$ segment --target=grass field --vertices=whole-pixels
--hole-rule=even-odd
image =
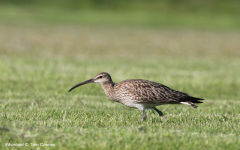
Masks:
[[[239,76],[240,54],[240,34],[239,29],[229,25],[227,30],[212,30],[204,28],[164,28],[149,26],[125,26],[105,25],[97,26],[71,22],[71,23],[38,24],[34,21],[30,23],[16,22],[8,16],[0,25],[0,118],[0,149],[117,149],[167,149],[171,150],[210,149],[235,150],[239,149],[240,139],[240,80]],[[120,104],[110,101],[105,95],[99,84],[91,84],[80,87],[69,93],[67,92],[73,85],[91,78],[97,74],[104,71],[110,73],[115,83],[127,79],[140,78],[155,81],[197,97],[206,99],[197,110],[185,105],[166,105],[158,107],[165,115],[168,120],[164,122],[155,111],[147,111],[148,118],[145,122],[141,122],[141,111],[128,108]],[[5,146],[5,143],[15,144],[28,143],[30,146]],[[55,144],[56,147],[36,145],[41,143],[48,144]]]

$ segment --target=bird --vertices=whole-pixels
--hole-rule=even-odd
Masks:
[[[80,83],[75,85],[67,92],[69,92],[78,87],[85,84],[92,83],[100,83],[107,97],[114,101],[122,104],[128,107],[132,108],[136,108],[142,111],[142,117],[141,121],[146,120],[147,116],[145,110],[152,109],[156,111],[163,119],[165,121],[167,120],[161,111],[155,107],[159,105],[170,104],[183,104],[188,105],[194,108],[198,108],[199,107],[193,103],[204,103],[199,100],[204,100],[204,99],[191,96],[189,94],[172,89],[162,84],[155,82],[147,80],[139,79],[130,79],[126,80],[116,83],[113,82],[111,76],[107,72],[103,72],[98,74],[93,78]]]

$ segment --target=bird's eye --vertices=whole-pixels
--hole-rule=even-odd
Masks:
[[[100,78],[102,78],[102,76],[97,77]]]

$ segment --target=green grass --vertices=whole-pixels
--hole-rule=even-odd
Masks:
[[[36,144],[43,143],[56,144],[56,147],[51,149],[73,149],[78,148],[89,149],[192,149],[193,146],[199,149],[238,149],[239,137],[240,131],[239,124],[240,120],[239,111],[240,104],[238,100],[239,96],[239,80],[237,76],[239,72],[236,66],[231,63],[240,63],[239,60],[231,61],[230,65],[225,62],[219,62],[215,66],[211,66],[211,60],[206,62],[209,66],[203,69],[200,62],[192,60],[190,65],[186,65],[184,60],[173,60],[167,67],[163,64],[156,65],[157,63],[153,61],[143,63],[145,60],[131,62],[130,64],[134,63],[134,69],[128,64],[130,62],[105,60],[99,61],[90,60],[78,61],[80,60],[29,58],[25,59],[21,58],[9,58],[1,57],[2,62],[1,65],[1,104],[1,139],[0,137],[1,148],[15,149],[17,147],[5,147],[4,143],[32,143]],[[203,104],[197,110],[185,105],[173,106],[159,106],[169,121],[165,122],[154,111],[147,111],[148,116],[147,121],[141,123],[141,112],[110,101],[105,96],[99,84],[90,84],[79,88],[69,93],[67,92],[72,86],[93,76],[97,73],[106,70],[112,74],[114,81],[119,81],[125,78],[142,78],[149,79],[163,83],[176,89],[180,89],[195,96],[206,98]],[[224,63],[226,68],[231,67],[232,73],[222,74],[219,78],[219,72],[222,67]],[[237,80],[227,83],[229,77],[237,78]],[[35,149],[35,147],[25,147],[23,148]],[[171,60],[163,60],[165,64]]]
[[[240,121],[239,99],[240,95],[239,60],[240,53],[239,48],[240,33],[235,31],[183,30],[176,30],[154,28],[106,27],[67,25],[50,26],[46,25],[13,25],[0,24],[0,31],[0,114],[1,118],[0,125],[0,149],[22,149],[22,147],[6,147],[4,143],[55,144],[55,147],[43,147],[49,149],[177,149],[230,149],[234,150],[239,149]],[[166,105],[158,107],[165,115],[168,120],[164,122],[155,111],[147,111],[148,116],[146,122],[141,122],[141,111],[128,108],[120,104],[110,101],[104,94],[100,84],[91,84],[80,87],[69,93],[67,92],[73,85],[91,78],[98,73],[104,71],[109,72],[115,82],[132,78],[141,78],[156,81],[194,96],[206,99],[197,110],[185,105]],[[23,146],[27,149],[43,148],[42,146]]]

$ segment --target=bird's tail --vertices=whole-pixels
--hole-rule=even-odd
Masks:
[[[184,98],[181,100],[180,101],[181,104],[184,104],[192,106],[194,108],[198,108],[198,106],[193,103],[204,103],[198,100],[204,100],[204,99],[193,97],[186,97],[188,98]]]
[[[191,102],[187,101],[184,102],[179,102],[182,104],[184,104],[192,106],[193,108],[197,108],[199,107]]]

